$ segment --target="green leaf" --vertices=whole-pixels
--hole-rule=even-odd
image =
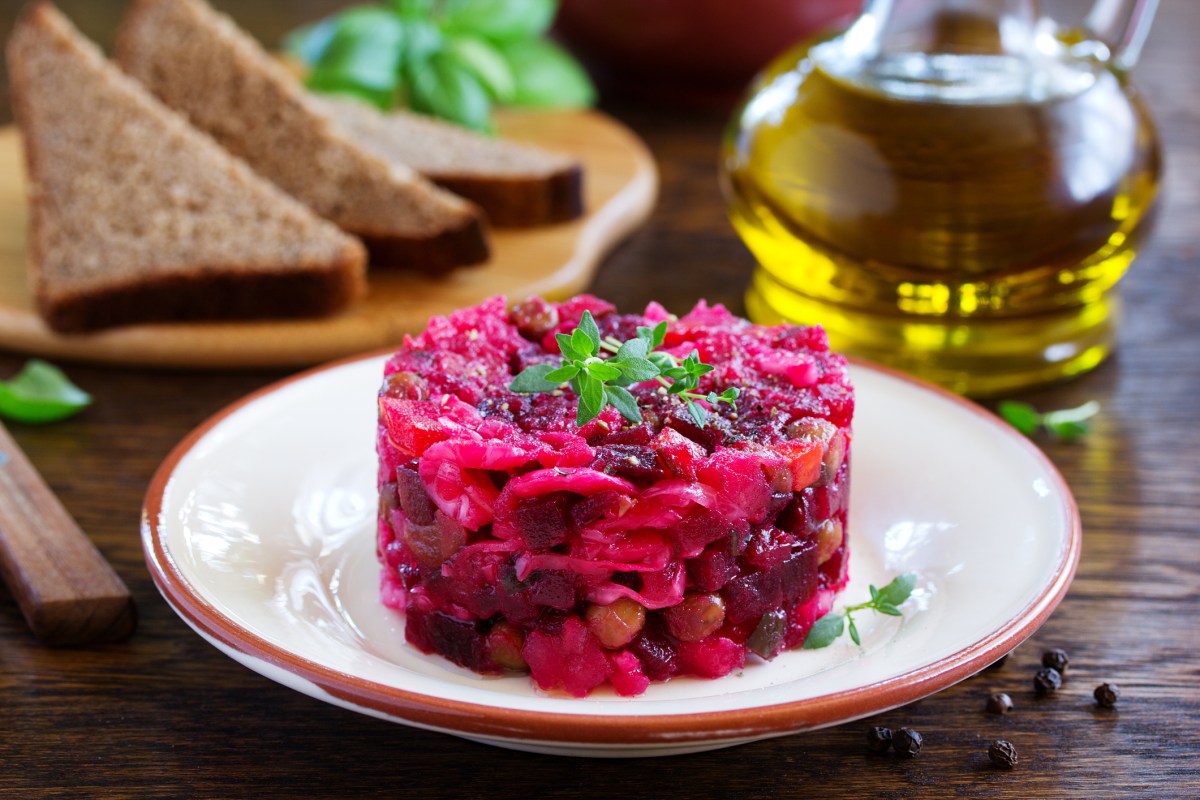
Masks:
[[[590,311],[584,311],[577,327],[576,332],[581,331],[591,341],[591,355],[595,355],[599,352],[600,346],[600,337],[598,328]]]
[[[579,405],[577,409],[576,419],[577,425],[582,426],[599,414],[605,403],[605,388],[602,382],[593,378],[588,373],[582,372],[579,377],[581,388]]]
[[[46,423],[61,420],[76,414],[91,403],[91,396],[73,384],[62,371],[50,363],[37,359],[32,359],[25,364],[18,374],[8,381],[0,381],[0,416],[24,423]]]
[[[869,588],[872,603],[878,603],[880,599],[880,593],[878,589],[875,585],[871,584]]]
[[[472,73],[486,89],[493,99],[502,104],[510,101],[514,95],[516,88],[511,69],[502,54],[492,45],[481,38],[469,35],[449,36],[446,41],[446,54]]]
[[[435,5],[435,0],[392,0],[390,4],[395,11],[401,16],[407,19],[429,19],[432,13]]]
[[[703,427],[707,424],[708,418],[708,412],[694,400],[687,403],[687,409],[692,419],[699,427]]]
[[[411,82],[409,88],[411,105],[415,110],[432,114],[477,130],[490,130],[492,103],[487,91],[471,71],[443,53],[438,51],[429,57],[425,69],[412,69]]]
[[[875,605],[874,608],[877,612],[891,616],[902,616],[903,612],[896,606],[890,603],[884,602],[880,602]]]
[[[620,369],[603,362],[598,363],[591,363],[587,365],[587,369],[590,374],[597,379],[603,382],[615,380],[621,377],[622,373]]]
[[[509,385],[509,390],[518,393],[540,393],[552,391],[562,384],[563,380],[556,381],[549,376],[556,370],[551,364],[536,364],[528,367],[518,374]]]
[[[287,34],[283,40],[281,49],[287,54],[310,66],[320,59],[330,44],[338,27],[338,20],[335,15],[294,30]]]
[[[899,606],[909,598],[915,586],[917,578],[916,573],[906,573],[895,578],[888,584],[879,590],[879,603],[885,603],[895,606]]]
[[[591,357],[596,356],[598,352],[598,343],[594,340],[581,328],[576,328],[571,335],[571,343],[572,347],[576,352],[584,354],[585,359]]]
[[[595,103],[596,92],[588,76],[581,66],[561,48],[549,42],[540,40],[505,42],[500,48],[514,75],[515,89],[511,105],[548,108],[573,108],[590,106]]]
[[[1023,402],[1006,400],[999,403],[997,407],[998,414],[1008,423],[1027,436],[1031,436],[1035,434],[1041,422],[1041,416],[1032,405]]]
[[[308,88],[322,92],[346,93],[362,97],[386,109],[392,104],[399,82],[399,69],[404,48],[405,31],[403,22],[389,10],[374,6],[360,6],[338,15],[331,33],[321,32],[329,37],[307,77]],[[312,51],[317,52],[313,42]]]
[[[843,634],[845,620],[842,614],[830,612],[816,621],[810,630],[803,644],[803,649],[818,649],[827,647]]]
[[[855,645],[861,646],[861,639],[855,622],[852,616],[847,615],[848,631],[851,638]]]
[[[442,4],[442,22],[446,29],[452,31],[464,31],[486,37],[495,41],[509,41],[534,38],[543,35],[548,29],[557,10],[557,0],[445,0]]]
[[[659,375],[659,370],[652,362],[647,359],[637,358],[632,358],[621,361],[618,365],[625,377],[634,382],[640,382],[653,379]]]
[[[588,353],[578,351],[573,344],[574,340],[572,335],[561,333],[557,333],[555,338],[563,357],[570,361],[583,361],[591,355]]]
[[[626,420],[635,423],[641,423],[643,419],[635,397],[624,388],[611,386],[606,388],[608,400]]]
[[[616,354],[616,359],[622,361],[637,359],[646,360],[649,350],[649,343],[646,339],[636,338],[627,341],[620,345]],[[657,369],[655,371],[657,375]]]
[[[1065,441],[1072,441],[1086,434],[1090,429],[1089,420],[1100,411],[1100,404],[1095,401],[1089,401],[1075,408],[1066,409],[1048,412],[1042,415],[1042,421],[1047,430],[1058,439]]]
[[[721,395],[722,400],[731,404],[734,404],[736,400],[740,395],[739,389],[735,387],[729,387]]]
[[[578,375],[580,371],[578,367],[573,364],[566,364],[544,375],[547,381],[557,381],[556,386],[573,379]]]

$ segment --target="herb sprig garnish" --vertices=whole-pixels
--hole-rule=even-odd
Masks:
[[[997,407],[998,414],[1007,422],[1027,436],[1034,436],[1040,429],[1044,429],[1052,436],[1061,441],[1074,441],[1087,434],[1090,429],[1090,419],[1100,411],[1100,405],[1095,401],[1088,401],[1077,407],[1040,413],[1030,404],[1018,401],[1001,401]]]
[[[854,612],[869,610],[890,616],[902,616],[903,612],[898,608],[910,597],[916,582],[916,573],[907,573],[894,579],[882,588],[871,585],[869,589],[871,596],[870,600],[845,608],[840,612],[831,612],[817,620],[809,632],[803,644],[803,649],[819,649],[830,645],[848,629],[850,637],[855,644],[861,646],[861,639],[853,616]]]
[[[654,327],[639,326],[635,338],[622,342],[613,337],[601,338],[598,327],[590,312],[585,311],[578,326],[569,334],[555,334],[562,356],[560,365],[542,364],[532,365],[517,375],[508,388],[514,392],[531,394],[552,392],[568,385],[579,399],[575,421],[580,427],[595,418],[606,406],[611,405],[627,420],[633,423],[642,423],[642,415],[635,397],[626,387],[649,380],[657,380],[669,394],[679,396],[685,403],[692,420],[701,427],[708,423],[709,413],[699,402],[703,400],[715,406],[722,402],[734,405],[740,391],[732,386],[722,392],[698,393],[700,378],[713,370],[715,366],[701,362],[698,351],[693,351],[681,361],[669,353],[657,350],[663,343],[668,325],[664,320]]]

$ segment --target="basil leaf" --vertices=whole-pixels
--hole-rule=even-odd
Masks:
[[[517,106],[551,108],[570,108],[591,106],[595,101],[596,92],[587,74],[576,61],[557,45],[541,40],[505,42],[500,48],[513,73],[516,88],[511,103]]]
[[[894,606],[899,606],[909,598],[915,586],[917,577],[916,573],[907,573],[897,577],[879,590],[878,601],[879,605],[888,604]]]
[[[323,55],[332,41],[338,26],[338,18],[333,16],[294,30],[284,37],[281,48],[287,54],[310,66],[318,61]]]
[[[392,0],[391,5],[395,12],[406,19],[429,18],[432,14],[436,0]]]
[[[629,391],[620,387],[611,386],[606,389],[608,400],[625,419],[633,423],[641,423],[643,419],[635,397]]]
[[[481,38],[467,35],[453,37],[448,37],[446,41],[446,51],[447,55],[473,74],[487,90],[493,99],[500,103],[508,103],[515,93],[515,82],[509,64],[496,48]]]
[[[490,130],[491,100],[483,86],[471,72],[443,53],[437,52],[429,57],[424,68],[413,68],[409,88],[411,105],[413,109],[438,116],[478,130]]]
[[[323,92],[350,93],[368,100],[383,108],[391,107],[397,89],[405,36],[404,24],[396,15],[385,9],[369,5],[351,9],[335,18],[337,22],[328,42],[313,65],[307,80],[309,88]]]
[[[554,381],[546,376],[557,370],[550,364],[536,364],[528,367],[516,376],[509,386],[509,390],[518,393],[539,393],[552,391],[560,386],[562,381]]]
[[[442,7],[442,23],[447,30],[469,32],[497,41],[511,41],[539,37],[547,31],[557,11],[557,0],[444,0]]]
[[[37,359],[31,359],[10,381],[0,381],[0,416],[24,423],[45,423],[61,420],[77,413],[91,403],[91,396],[73,384],[62,371],[50,363]]]
[[[842,635],[844,628],[844,615],[831,612],[822,617],[815,622],[802,645],[803,649],[818,649],[826,647],[833,643],[836,639]]]

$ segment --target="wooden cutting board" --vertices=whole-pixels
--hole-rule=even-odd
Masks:
[[[399,343],[405,333],[421,330],[429,318],[501,293],[514,302],[536,294],[559,300],[585,289],[605,253],[649,216],[657,193],[657,172],[649,150],[630,130],[606,115],[593,111],[503,113],[496,121],[501,135],[577,155],[584,163],[586,216],[570,223],[528,229],[492,231],[493,256],[486,264],[435,280],[384,270],[371,271],[367,298],[341,315],[313,320],[162,324],[131,326],[93,334],[64,336],[51,331],[36,314],[26,282],[27,203],[25,170],[19,133],[14,126],[0,129],[0,348],[51,358],[131,365],[192,368],[304,366]]]

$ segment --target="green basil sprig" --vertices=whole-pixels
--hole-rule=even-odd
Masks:
[[[557,0],[394,0],[386,4],[357,5],[286,36],[283,49],[309,67],[307,84],[314,91],[358,97],[384,110],[402,105],[480,130],[490,130],[492,110],[498,105],[546,108],[584,107],[595,103],[595,90],[585,71],[566,51],[544,38],[557,10]]]
[[[50,363],[32,358],[18,374],[8,381],[0,381],[0,416],[23,423],[46,423],[61,420],[77,413],[91,403],[91,396],[73,384],[62,371]]]

